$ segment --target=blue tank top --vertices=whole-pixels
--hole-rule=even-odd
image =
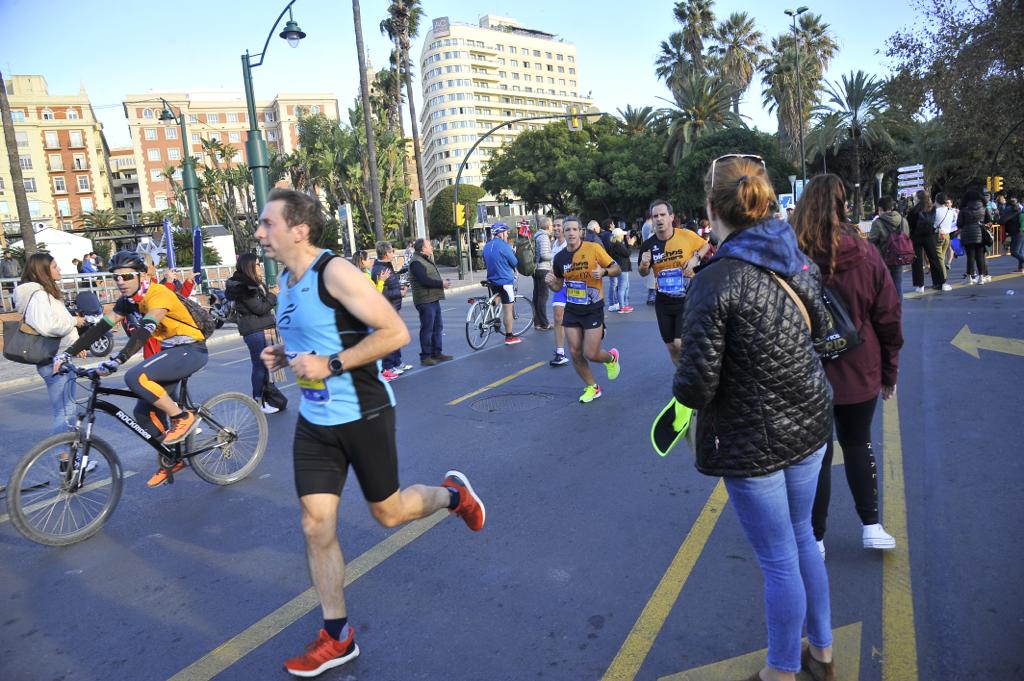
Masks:
[[[328,251],[323,251],[298,281],[293,282],[291,272],[282,272],[277,309],[277,327],[290,359],[300,352],[329,356],[355,345],[372,331],[328,293],[322,274],[328,262],[338,256]],[[380,376],[380,361],[318,381],[296,380],[301,392],[300,414],[311,423],[328,426],[356,421],[395,404],[394,395],[389,385]]]

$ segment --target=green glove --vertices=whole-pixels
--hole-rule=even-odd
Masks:
[[[679,440],[687,435],[693,413],[692,409],[673,398],[661,411],[652,424],[651,433],[652,446],[659,455],[663,457],[669,453]]]

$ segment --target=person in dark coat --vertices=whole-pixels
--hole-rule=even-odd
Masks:
[[[267,338],[267,332],[276,328],[275,314],[274,309],[277,302],[277,296],[267,288],[261,272],[262,266],[257,256],[248,252],[238,258],[235,272],[225,283],[225,296],[235,302],[236,316],[239,334],[243,337],[250,354],[251,362],[251,385],[253,397],[261,406],[264,413],[269,414],[277,413],[279,409],[263,402],[264,388],[269,382],[269,375],[260,355],[264,348],[271,344]]]
[[[382,241],[376,244],[377,257],[370,271],[371,278],[378,287],[381,281],[384,286],[380,290],[396,311],[401,310],[402,300],[408,289],[401,284],[400,275],[408,271],[406,266],[396,272],[394,265],[394,250],[390,243]],[[382,376],[389,381],[412,369],[412,365],[403,364],[400,347],[382,359]]]
[[[961,242],[966,252],[967,260],[967,276],[969,285],[982,284],[992,281],[988,271],[983,240],[983,231],[986,225],[992,222],[991,214],[985,206],[980,193],[975,190],[968,190],[963,196],[957,221],[957,225]]]
[[[833,410],[836,432],[844,457],[846,478],[862,523],[862,545],[868,549],[892,549],[896,543],[879,522],[877,469],[872,447],[871,428],[879,394],[885,399],[893,398],[896,390],[899,353],[903,343],[901,324],[901,303],[880,253],[863,239],[858,227],[846,223],[845,208],[846,193],[841,179],[834,174],[818,175],[810,181],[795,212],[793,223],[802,251],[815,261],[822,273],[824,283],[841,298],[857,330],[861,342],[823,365],[833,389]],[[829,438],[818,482],[812,517],[812,524],[819,549],[824,557],[824,543],[830,494],[833,440]]]
[[[914,249],[914,260],[912,264],[912,283],[917,293],[924,293],[924,260],[928,260],[932,289],[946,291],[953,290],[946,282],[945,268],[939,254],[939,248],[936,217],[937,212],[927,191],[921,189],[915,193],[916,203],[908,210],[907,219],[911,239]]]
[[[714,257],[698,271],[688,289],[683,321],[681,354],[672,386],[676,401],[699,411],[695,441],[696,467],[704,474],[723,477],[730,501],[763,569],[768,640],[767,667],[750,680],[796,674],[805,666],[817,671],[816,679],[834,673],[828,576],[811,528],[811,512],[821,465],[832,430],[832,393],[812,339],[823,338],[828,324],[818,267],[799,250],[793,229],[785,222],[771,217],[776,197],[762,161],[756,157],[730,155],[716,160],[706,176],[707,214],[712,226],[712,240],[720,244]],[[811,648],[801,650],[804,622]]]
[[[1024,235],[1022,235],[1021,224],[1022,212],[1020,202],[1014,197],[1009,200],[1007,208],[1000,221],[1004,228],[1005,234],[1011,239],[1010,254],[1017,260],[1018,264],[1016,272],[1020,273],[1024,272]]]

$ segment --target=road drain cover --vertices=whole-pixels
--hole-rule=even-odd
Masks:
[[[510,413],[523,412],[543,407],[553,399],[553,395],[542,393],[530,392],[532,393],[519,393],[495,395],[482,398],[472,403],[471,408],[477,412],[486,413]]]

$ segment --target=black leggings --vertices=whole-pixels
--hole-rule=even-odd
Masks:
[[[146,359],[127,371],[125,378],[126,384],[139,398],[133,411],[134,419],[153,436],[158,436],[166,430],[167,419],[165,414],[151,405],[166,393],[173,401],[178,402],[178,387],[181,380],[195,373],[207,364],[209,355],[206,345],[201,343],[190,343],[166,349]]]
[[[988,269],[985,254],[985,248],[983,244],[968,244],[964,246],[966,251],[967,261],[967,272],[968,276],[981,275],[988,275]]]
[[[834,411],[836,434],[843,451],[846,477],[855,501],[856,509],[863,525],[878,524],[878,502],[876,465],[871,442],[871,426],[878,396],[865,402],[846,405],[834,405]],[[831,488],[831,471],[833,456],[833,439],[829,438],[819,477],[817,490],[812,510],[812,526],[816,540],[822,540],[826,530]]]

